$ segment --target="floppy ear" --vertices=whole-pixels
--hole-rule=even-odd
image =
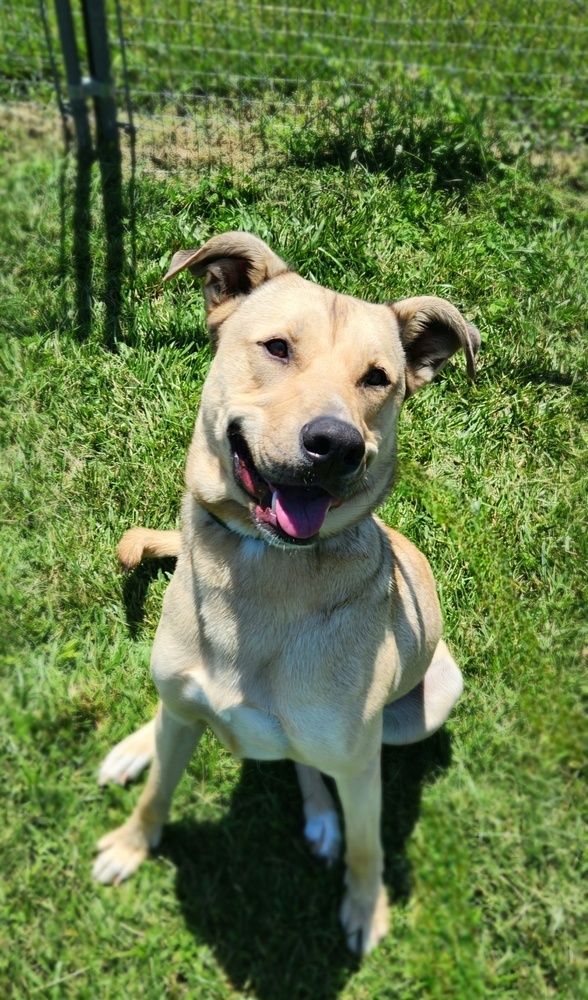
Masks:
[[[466,321],[452,304],[442,298],[431,296],[422,296],[401,300],[391,305],[399,326],[399,331],[406,358],[406,397],[410,396],[433,378],[456,351],[462,348],[466,356],[467,371],[471,379],[475,380],[475,357],[480,347],[481,339],[478,329]]]
[[[228,232],[214,237],[198,250],[181,250],[174,254],[164,282],[186,268],[198,277],[205,276],[204,294],[210,326],[215,327],[226,318],[238,303],[238,299],[269,279],[290,269],[259,237],[243,232]],[[223,304],[227,304],[218,317],[212,317],[211,313]]]

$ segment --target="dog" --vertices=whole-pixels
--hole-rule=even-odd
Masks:
[[[126,783],[152,761],[147,784],[129,821],[100,840],[93,875],[99,882],[116,884],[131,875],[159,841],[175,787],[207,725],[235,756],[260,760],[293,759],[302,793],[306,838],[314,854],[331,862],[339,853],[341,838],[337,809],[322,775],[334,779],[344,818],[346,874],[341,919],[349,947],[362,956],[376,946],[388,929],[388,905],[382,876],[380,756],[382,743],[402,745],[422,740],[442,726],[462,692],[462,674],[441,637],[442,621],[432,570],[418,548],[372,513],[392,489],[395,473],[398,419],[404,400],[430,381],[457,350],[463,351],[472,380],[481,336],[448,301],[437,297],[408,298],[392,304],[373,304],[326,289],[297,275],[259,238],[239,231],[216,236],[199,249],[176,252],[165,280],[186,269],[203,278],[207,317],[214,352],[187,458],[181,532],[133,528],[120,539],[117,556],[128,571],[144,557],[177,556],[177,566],[166,593],[152,653],[151,672],[161,700],[154,720],[116,746],[102,763],[98,781]]]

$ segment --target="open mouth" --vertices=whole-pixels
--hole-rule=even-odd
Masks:
[[[262,477],[256,468],[246,441],[238,432],[230,432],[229,437],[233,455],[233,464],[236,481],[250,497],[257,501],[253,511],[253,519],[258,528],[282,541],[295,545],[307,545],[314,541],[324,522],[327,513],[330,508],[339,506],[342,502],[320,487],[312,486],[277,484],[271,483]]]

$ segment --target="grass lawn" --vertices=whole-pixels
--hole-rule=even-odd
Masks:
[[[405,70],[429,84],[444,83],[465,92],[484,96],[531,122],[530,136],[536,133],[537,119],[556,140],[569,130],[585,137],[588,118],[585,63],[586,25],[584,5],[576,0],[534,0],[533,5],[515,0],[476,0],[415,0],[381,4],[366,0],[341,0],[327,5],[323,0],[271,4],[247,0],[174,0],[127,0],[121,5],[105,0],[105,11],[110,35],[115,78],[122,87],[122,62],[119,43],[119,12],[126,49],[126,62],[134,106],[154,110],[169,101],[168,114],[192,116],[195,109],[235,116],[248,121],[254,101],[254,115],[282,116],[285,101],[306,107],[311,93],[318,91],[332,101],[334,87],[341,98],[395,81]],[[7,42],[0,54],[0,97],[51,96],[53,78],[39,0],[21,0],[17,3],[0,5],[0,32]],[[58,52],[57,21],[53,3],[41,0],[50,37]],[[70,4],[82,61],[85,51],[81,4]],[[56,59],[59,74],[63,74],[60,59]]]
[[[3,712],[0,937],[1,993],[8,998],[256,998],[260,1000],[387,1000],[588,997],[582,947],[588,916],[582,885],[587,790],[583,782],[587,646],[586,618],[587,272],[586,171],[575,161],[572,182],[520,158],[508,163],[491,144],[465,184],[449,183],[445,170],[415,158],[411,169],[381,171],[373,154],[342,171],[324,135],[296,137],[290,161],[240,177],[223,172],[169,177],[141,174],[103,206],[98,165],[83,171],[42,137],[27,137],[11,126],[2,139],[1,400],[0,656]],[[360,966],[345,949],[338,923],[343,869],[323,870],[304,850],[299,795],[291,764],[236,763],[211,735],[206,735],[179,787],[158,856],[119,889],[99,887],[89,879],[95,840],[127,817],[141,787],[97,789],[96,767],[111,745],[150,717],[156,700],[148,669],[150,647],[171,565],[146,566],[124,579],[114,562],[115,541],[132,523],[171,528],[177,523],[185,455],[209,359],[200,289],[186,274],[165,289],[160,281],[172,253],[228,228],[252,229],[306,277],[377,302],[429,292],[450,298],[481,329],[483,340],[477,385],[468,384],[462,358],[407,404],[400,424],[400,482],[381,513],[422,548],[434,568],[445,615],[446,636],[466,678],[465,694],[445,730],[417,747],[384,751],[384,837],[392,932]]]

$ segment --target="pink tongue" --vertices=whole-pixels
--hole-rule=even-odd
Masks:
[[[298,487],[280,487],[275,490],[275,514],[279,527],[286,533],[296,538],[308,538],[314,535],[320,530],[333,498],[322,489]]]

